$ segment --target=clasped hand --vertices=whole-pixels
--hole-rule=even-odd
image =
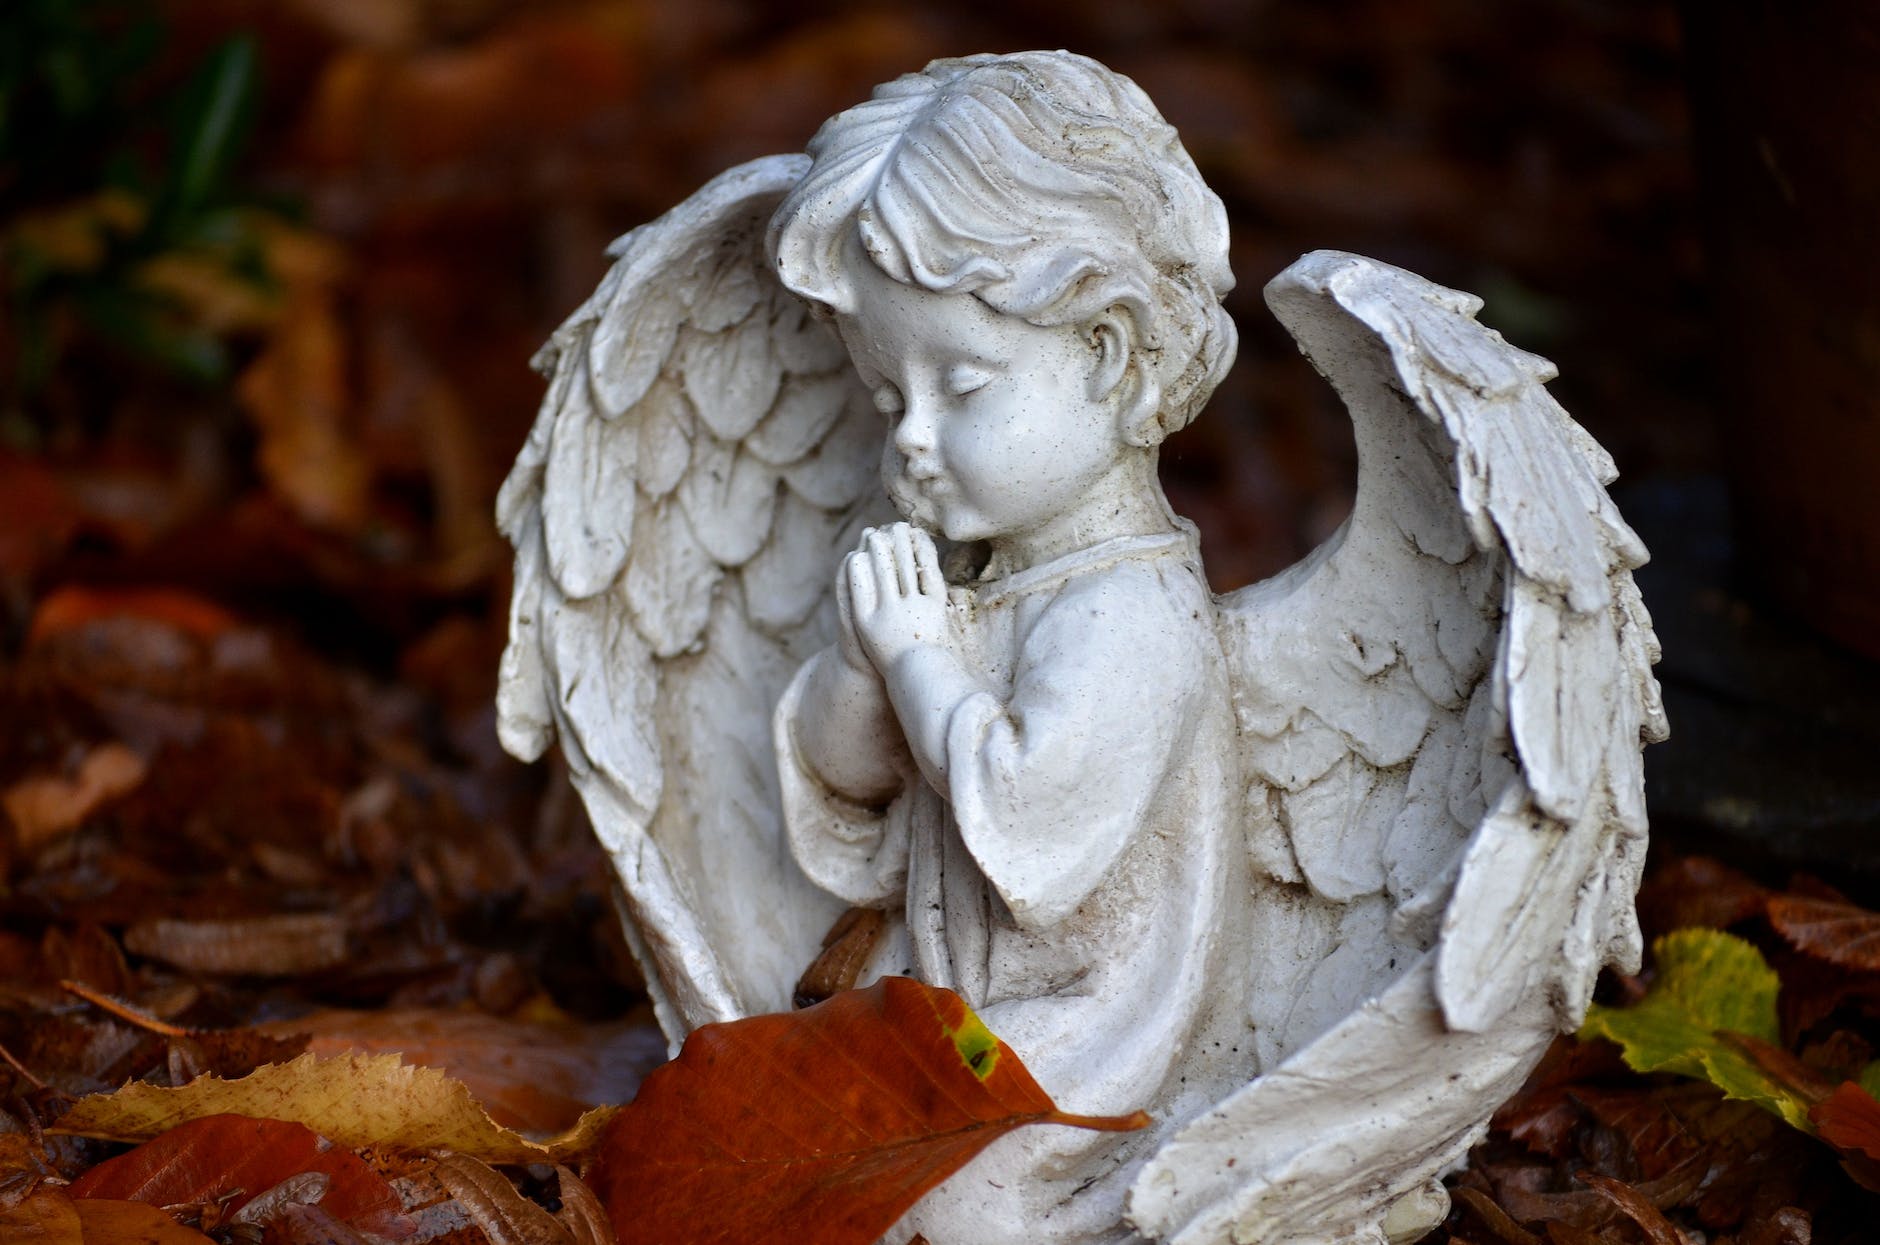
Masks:
[[[837,590],[842,657],[853,667],[866,673],[869,667],[886,677],[902,656],[924,646],[952,647],[952,630],[947,593],[936,547],[928,533],[903,521],[886,528],[866,530],[857,549],[846,557],[839,572]]]

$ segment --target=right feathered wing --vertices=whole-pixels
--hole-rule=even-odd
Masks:
[[[789,1007],[789,990],[841,907],[797,870],[783,839],[769,730],[772,708],[797,665],[833,638],[833,572],[862,527],[887,513],[878,480],[883,427],[832,329],[782,286],[766,264],[762,237],[772,211],[808,166],[807,156],[771,156],[727,171],[667,215],[622,237],[608,251],[617,260],[592,297],[559,328],[534,362],[550,379],[539,417],[498,497],[498,525],[517,550],[508,645],[501,663],[497,724],[505,748],[532,761],[558,738],[595,830],[615,863],[627,930],[669,1040],[705,1023]]]
[[[1251,1016],[1262,1075],[1179,1131],[1149,1163],[1131,1193],[1134,1222],[1176,1245],[1242,1241],[1296,1244],[1409,1239],[1439,1219],[1446,1202],[1440,1183],[1559,1030],[1577,1027],[1602,963],[1635,970],[1640,950],[1632,906],[1646,834],[1639,747],[1666,730],[1651,667],[1657,648],[1630,572],[1646,555],[1605,492],[1614,464],[1545,392],[1554,369],[1474,321],[1479,301],[1373,260],[1322,251],[1305,257],[1268,285],[1268,302],[1350,407],[1359,454],[1359,491],[1351,520],[1318,551],[1289,572],[1222,601],[1223,633],[1235,672],[1249,781],[1249,839],[1266,882],[1257,901]]]

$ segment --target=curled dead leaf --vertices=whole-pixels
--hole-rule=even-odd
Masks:
[[[1540,1239],[1517,1224],[1511,1216],[1486,1194],[1473,1188],[1460,1187],[1451,1191],[1455,1200],[1462,1203],[1498,1240],[1508,1245],[1541,1245]]]
[[[524,1197],[505,1177],[477,1159],[457,1154],[441,1156],[432,1168],[437,1179],[468,1214],[472,1222],[481,1229],[492,1245],[575,1245],[571,1231],[547,1210]]]
[[[1643,1232],[1650,1245],[1690,1245],[1683,1233],[1666,1218],[1652,1199],[1635,1187],[1618,1179],[1582,1171],[1577,1177],[1610,1201]]]
[[[346,919],[341,914],[327,912],[219,920],[156,919],[131,925],[124,933],[124,944],[129,951],[190,971],[239,976],[292,976],[321,970],[344,962],[348,952]]]
[[[577,1176],[565,1166],[556,1167],[560,1205],[554,1216],[569,1232],[575,1245],[616,1245],[616,1238],[605,1210],[595,1193]]]

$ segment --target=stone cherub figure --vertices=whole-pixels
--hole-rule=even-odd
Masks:
[[[1209,594],[1191,527],[1172,513],[1156,479],[1157,446],[1197,413],[1234,357],[1225,215],[1169,126],[1134,84],[1085,58],[1061,52],[939,60],[826,123],[804,154],[734,168],[612,249],[619,262],[538,359],[552,387],[498,506],[519,561],[499,707],[505,746],[532,759],[556,737],[620,876],[625,924],[670,1039],[703,1023],[783,1008],[830,925],[851,904],[888,914],[861,978],[900,972],[960,991],[1068,1111],[1153,1113],[1155,1127],[1127,1136],[1038,1127],[1006,1136],[921,1202],[890,1238],[958,1242],[1414,1240],[1448,1205],[1440,1183],[1559,1030],[1577,1025],[1601,964],[1637,964],[1632,899],[1646,841],[1638,747],[1665,729],[1650,670],[1655,642],[1629,572],[1646,554],[1605,495],[1611,460],[1543,391],[1552,367],[1473,322],[1478,300],[1353,255],[1313,253],[1269,284],[1267,301],[1352,409],[1361,466],[1355,513],[1327,544],[1282,576],[1220,599]]]

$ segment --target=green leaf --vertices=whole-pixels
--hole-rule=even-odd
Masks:
[[[1880,1061],[1875,1061],[1866,1065],[1859,1074],[1857,1081],[1861,1088],[1876,1099],[1880,1099]]]
[[[1594,1005],[1580,1033],[1582,1038],[1605,1038],[1620,1045],[1626,1064],[1639,1072],[1667,1072],[1709,1081],[1731,1098],[1755,1103],[1803,1131],[1812,1131],[1806,1117],[1812,1102],[1719,1034],[1734,1032],[1774,1044],[1780,1037],[1775,1003],[1780,982],[1755,946],[1733,935],[1710,929],[1686,929],[1659,938],[1652,947],[1657,974],[1650,994],[1639,1004],[1622,1009]]]
[[[166,207],[170,225],[178,225],[206,205],[225,178],[240,149],[253,114],[258,85],[258,55],[254,39],[245,36],[229,40],[214,51],[182,91],[183,114],[178,125],[180,144],[174,158],[176,171],[169,184]]]

